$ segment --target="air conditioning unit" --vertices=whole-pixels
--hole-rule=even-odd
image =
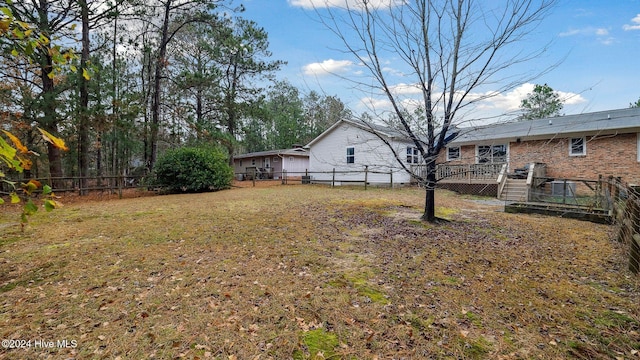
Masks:
[[[575,182],[567,181],[552,181],[551,184],[552,188],[551,188],[553,196],[575,196],[576,186]],[[566,187],[564,186],[566,182]]]

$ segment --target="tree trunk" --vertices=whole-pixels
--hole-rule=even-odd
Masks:
[[[157,58],[154,77],[154,91],[152,101],[152,106],[151,110],[152,114],[152,118],[150,132],[150,159],[149,170],[152,169],[155,164],[157,157],[157,145],[160,121],[160,107],[161,95],[160,97],[161,88],[162,70],[165,65],[165,60],[168,37],[168,27],[170,18],[171,0],[166,0],[161,42]]]
[[[53,79],[47,75],[53,71],[53,60],[48,47],[41,50],[40,65],[40,75],[42,83],[42,91],[41,96],[42,106],[41,106],[44,116],[38,122],[45,130],[56,136],[58,135],[58,121],[56,111],[57,106],[56,101],[56,91]],[[61,157],[60,150],[50,143],[47,142],[49,167],[49,173],[51,178],[58,178],[63,176]],[[50,29],[48,8],[50,4],[45,0],[40,0],[38,8],[39,24],[39,29]],[[54,189],[63,186],[59,180],[55,180],[50,184]]]
[[[84,75],[89,59],[89,48],[90,44],[89,35],[89,14],[87,0],[80,0],[81,11],[82,33],[82,47],[79,72],[78,76],[79,82],[79,94],[80,99],[79,114],[78,139],[78,160],[80,195],[87,195],[88,192],[87,187],[88,183],[87,180],[89,169],[89,112],[88,105],[89,101],[88,88],[88,82]]]
[[[437,219],[435,215],[435,197],[436,175],[436,165],[434,161],[426,163],[427,169],[426,168],[427,173],[425,183],[425,202],[424,213],[422,216],[422,220],[432,223],[436,221]]]

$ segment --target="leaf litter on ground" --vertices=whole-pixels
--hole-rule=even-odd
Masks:
[[[83,202],[77,199],[54,213],[37,215],[23,233],[11,226],[1,226],[0,256],[0,335],[5,339],[76,340],[77,347],[0,349],[0,358],[23,357],[249,359],[318,358],[347,359],[374,358],[496,358],[500,359],[553,358],[640,358],[640,279],[627,271],[622,246],[610,240],[610,227],[560,218],[503,213],[497,204],[438,190],[437,195],[438,215],[450,221],[435,226],[419,221],[423,193],[418,189],[370,189],[309,186],[279,186],[235,189],[213,193],[148,197]],[[11,221],[11,214],[1,215],[0,224]]]

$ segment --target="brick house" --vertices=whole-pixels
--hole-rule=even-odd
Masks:
[[[554,178],[598,179],[599,175],[619,177],[630,184],[640,184],[640,107],[571,115],[541,119],[488,125],[476,127],[461,128],[457,137],[448,143],[446,148],[440,155],[438,161],[442,176],[442,187],[460,190],[455,184],[466,182],[454,177],[447,178],[446,174],[457,173],[455,168],[507,164],[507,171],[512,173],[533,163],[544,165],[544,176]],[[483,181],[484,185],[495,187],[495,181]]]

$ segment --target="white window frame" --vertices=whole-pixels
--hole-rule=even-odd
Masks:
[[[637,133],[637,161],[640,162],[640,133]]]
[[[355,164],[355,147],[351,146],[347,147],[346,148],[346,163],[349,164]],[[350,153],[349,149],[350,151],[351,149],[351,155]]]
[[[446,160],[449,161],[457,161],[461,160],[461,147],[459,146],[454,146],[452,147],[447,147],[447,153]],[[457,149],[457,157],[451,157],[450,154],[451,156],[450,151],[453,149]]]
[[[408,164],[419,164],[419,160],[420,158],[418,148],[414,146],[407,146],[406,151],[406,160]]]
[[[569,156],[584,156],[587,154],[586,143],[587,145],[586,138],[587,137],[578,137],[574,138],[570,138],[569,141]],[[574,140],[578,140],[582,141],[582,151],[578,153],[579,152],[574,152],[574,148],[575,148],[574,144]]]
[[[509,155],[509,148],[508,144],[484,144],[482,145],[476,145],[476,164],[487,164],[504,163],[508,163]],[[486,158],[489,160],[481,163],[480,151],[480,147],[489,147],[490,155]],[[504,147],[504,161],[496,161],[494,157],[497,147]]]

